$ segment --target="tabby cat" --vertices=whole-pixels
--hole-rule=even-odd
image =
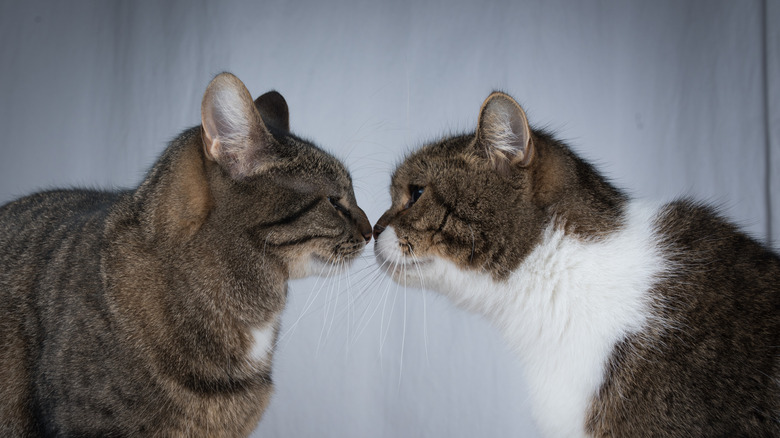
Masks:
[[[189,129],[173,140],[137,189],[117,192],[57,190],[31,195],[0,207],[0,431],[1,436],[246,436],[253,430],[267,406],[272,393],[271,362],[289,279],[322,273],[355,259],[371,237],[371,225],[356,203],[349,173],[339,160],[289,132],[287,104],[280,94],[269,91],[254,102],[241,80],[225,72],[211,81],[202,100],[202,125]]]
[[[484,315],[500,329],[519,358],[530,388],[534,416],[542,433],[552,437],[740,437],[780,436],[780,260],[775,253],[738,230],[711,208],[685,199],[657,206],[632,200],[550,134],[530,128],[523,109],[509,96],[499,92],[491,94],[482,106],[476,132],[428,144],[406,158],[395,171],[391,185],[392,206],[374,226],[376,256],[383,269],[398,282],[433,289],[468,310]]]

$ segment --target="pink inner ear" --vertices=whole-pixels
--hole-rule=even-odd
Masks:
[[[223,167],[234,178],[239,179],[254,173],[261,165],[262,152],[265,147],[264,142],[268,141],[267,131],[249,93],[241,82],[233,75],[223,74],[216,77],[206,90],[202,105],[202,124],[204,132],[204,144],[207,154]]]
[[[492,161],[497,163],[501,161],[519,162],[524,165],[528,163],[530,159],[529,141],[530,137],[530,132],[524,112],[510,97],[500,94],[490,96],[483,109],[479,127],[479,135]]]
[[[216,135],[217,130],[212,117],[204,112],[202,119],[202,129],[201,131],[204,149],[207,157],[208,158],[213,161],[217,161],[220,146],[219,141]]]

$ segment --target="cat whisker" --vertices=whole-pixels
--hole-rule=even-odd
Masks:
[[[368,317],[362,329],[358,332],[359,337],[367,327],[373,317],[379,309],[384,297],[385,297],[392,281],[383,273],[382,267],[391,262],[385,260],[381,265],[377,266],[373,274],[372,282],[369,282],[369,286],[378,279],[381,289],[382,282],[386,282],[387,284],[382,294],[371,294],[371,302],[373,302],[373,298],[375,295],[379,296],[377,303],[372,312]],[[370,304],[366,308],[361,316],[361,325],[365,315],[368,311]],[[368,286],[361,294],[368,290]]]
[[[374,316],[379,309],[386,292],[382,294],[372,294],[369,302],[360,317],[358,323],[358,327],[363,327],[357,329],[357,333],[355,336],[355,341],[362,335],[369,325]],[[383,281],[389,283],[390,281],[380,271],[378,274],[380,284],[380,288]],[[374,300],[374,295],[378,296],[377,303],[373,308],[373,310],[370,315],[366,316]]]
[[[403,370],[403,366],[405,347],[405,340],[407,325],[407,278],[406,271],[408,266],[405,262],[403,265],[404,275],[404,285],[403,283],[404,291],[404,297],[403,302],[404,306],[403,317],[402,338],[399,366],[399,375],[398,386],[400,387],[402,379]],[[409,245],[410,251],[411,249],[411,245]]]
[[[266,261],[266,252],[268,240],[272,235],[274,231],[270,231],[266,236],[264,240],[263,248],[262,253],[262,262],[261,266],[265,267]]]
[[[358,293],[358,298],[364,296],[369,291],[369,287],[374,285],[378,280],[380,289],[383,281],[388,282],[388,288],[390,282],[389,277],[385,276],[382,270],[383,266],[390,263],[386,260],[379,265],[373,265],[374,269],[363,277],[362,281],[367,281],[366,287]],[[382,301],[383,294],[372,293],[371,295],[370,302],[363,311],[358,322],[358,326],[363,325],[363,328],[359,330],[358,336],[363,333],[368,324],[379,308],[379,305]],[[374,296],[380,296],[379,300],[373,311],[364,325],[363,324],[363,320],[370,307],[370,303],[373,303]],[[371,290],[375,290],[377,288],[371,288]]]
[[[424,343],[426,358],[426,363],[429,363],[428,343],[427,322],[427,311],[425,286],[425,282],[421,270],[419,266],[419,260],[416,255],[412,248],[410,254],[413,259],[415,268],[417,269],[418,274],[421,284],[422,291],[423,309],[423,333]]]
[[[381,333],[383,325],[384,318],[387,301],[387,297],[385,297],[385,301],[383,305],[382,314],[382,321],[380,324],[380,347],[379,352],[380,356],[381,356],[386,338],[389,330],[390,321],[394,312],[396,298],[397,296],[397,289],[395,295],[394,293],[393,301],[391,305],[391,310],[390,315],[388,318],[388,326],[383,335]],[[400,260],[396,258],[392,261],[393,267],[394,272],[397,268]],[[388,292],[389,288],[390,283],[388,285]],[[395,286],[397,287],[397,282]]]
[[[323,333],[326,339],[332,327],[332,319],[326,334],[325,327],[328,326],[327,319],[330,312],[330,303],[333,302],[334,309],[333,310],[333,316],[335,316],[339,293],[335,293],[335,301],[331,298],[334,293],[334,286],[336,291],[340,291],[341,277],[340,275],[338,278],[338,286],[334,285],[332,281],[329,282],[329,287],[326,293],[325,304],[325,312],[323,316],[323,324],[318,341],[317,350],[316,349],[317,355],[319,354],[321,343],[323,339]],[[344,264],[343,260],[338,260],[332,264],[326,277],[326,278],[330,278],[331,272],[333,270],[340,271]]]
[[[335,293],[335,300],[333,306],[333,312],[331,317],[331,321],[327,331],[325,335],[326,340],[329,335],[332,329],[336,314],[337,306],[339,299],[340,293]],[[342,276],[338,277],[337,285],[335,291],[339,291],[342,290],[341,287]],[[344,262],[342,262],[343,267]],[[347,288],[347,293],[349,290]]]
[[[350,271],[347,271],[346,281],[347,283],[346,292],[347,290],[347,307],[346,305],[347,312],[346,316],[347,320],[346,334],[345,345],[345,354],[348,359],[349,356],[349,350],[350,346],[349,339],[351,333],[353,320],[354,316],[354,305],[352,293],[352,289],[353,287],[351,279],[351,275]]]
[[[352,283],[345,289],[341,287],[340,278],[338,285],[334,284],[335,290],[329,290],[326,294],[327,297],[322,305],[310,309],[309,313],[315,313],[325,308],[325,313],[323,317],[323,326],[318,343],[318,353],[322,342],[328,338],[334,323],[343,321],[345,315],[349,318],[350,308],[354,308],[355,302],[364,295],[364,292],[369,290],[369,286],[375,282],[376,277],[381,275],[376,266],[369,265],[360,270],[364,271],[370,268],[374,268],[368,272],[364,273],[357,283]],[[339,310],[338,302],[341,295],[347,294],[348,306],[345,306]],[[352,289],[369,281],[362,291],[353,297],[351,293]],[[348,281],[352,282],[349,270],[346,271]],[[330,323],[327,322],[328,316],[332,317]],[[352,323],[348,321],[350,327]],[[372,275],[375,278],[371,279]],[[327,330],[324,329],[328,326]]]
[[[319,295],[326,282],[324,281],[325,277],[318,277],[315,281],[315,283],[312,289],[316,293],[310,293],[304,305],[304,308],[294,323],[279,336],[274,346],[280,346],[283,340],[292,335],[303,317],[307,315],[307,313]],[[326,260],[326,264],[330,264],[334,256],[333,254]]]
[[[354,302],[355,303],[363,302],[363,306],[358,316],[356,313],[354,317],[354,328],[350,338],[351,343],[354,344],[362,335],[370,323],[380,304],[373,304],[376,302],[381,304],[382,297],[382,293],[373,293],[369,295],[362,292],[360,295],[355,297]],[[379,286],[381,287],[384,279],[380,277],[378,277]],[[370,297],[366,300],[362,300],[368,295]]]
[[[350,294],[350,291],[345,289],[340,291],[335,291],[330,297],[325,299],[325,302],[318,306],[312,308],[310,313],[317,313],[327,308],[328,314],[331,314],[330,307],[334,301],[338,301],[339,297],[346,294]],[[345,307],[340,310],[333,310],[336,312],[336,318],[342,318],[348,310]]]

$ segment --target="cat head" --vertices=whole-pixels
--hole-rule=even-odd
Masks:
[[[532,245],[538,235],[542,209],[535,203],[532,183],[535,145],[524,111],[510,96],[498,92],[490,95],[481,108],[477,130],[472,134],[457,136],[424,146],[407,157],[393,173],[391,185],[392,206],[382,216],[374,227],[377,259],[393,278],[426,276],[426,268],[436,261],[446,261],[463,270],[485,270],[501,277],[517,265],[525,249]]]
[[[282,266],[288,279],[337,271],[356,258],[371,237],[371,226],[365,214],[357,205],[349,172],[340,161],[313,144],[290,133],[287,104],[282,96],[274,91],[261,95],[254,103],[244,84],[232,74],[222,73],[212,80],[205,92],[201,105],[202,125],[179,139],[160,161],[146,182],[153,181],[155,173],[166,180],[158,196],[164,206],[155,210],[156,230],[181,244],[197,240],[204,246],[233,259],[231,263],[260,263],[270,266]]]
[[[475,133],[447,138],[424,146],[407,157],[394,172],[390,188],[392,204],[374,226],[375,252],[379,263],[395,280],[404,284],[432,288],[446,293],[450,279],[465,273],[486,274],[496,281],[505,278],[514,271],[539,241],[548,225],[559,218],[575,231],[589,233],[605,223],[597,212],[609,208],[591,204],[588,198],[600,198],[584,192],[579,180],[595,175],[595,171],[566,147],[545,133],[531,129],[524,111],[512,97],[495,91],[482,104]],[[618,202],[619,195],[604,184],[605,198]]]

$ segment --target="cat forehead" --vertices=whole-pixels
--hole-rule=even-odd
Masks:
[[[273,173],[276,180],[288,180],[286,185],[294,186],[303,191],[319,191],[323,190],[332,191],[348,190],[351,186],[352,182],[350,174],[342,162],[330,154],[311,143],[295,138],[287,138],[281,146],[285,151],[283,160]]]
[[[417,178],[434,177],[453,169],[472,167],[477,164],[476,155],[472,153],[474,138],[474,133],[444,138],[437,142],[428,143],[408,155],[397,167],[392,178],[394,183],[404,183]]]

